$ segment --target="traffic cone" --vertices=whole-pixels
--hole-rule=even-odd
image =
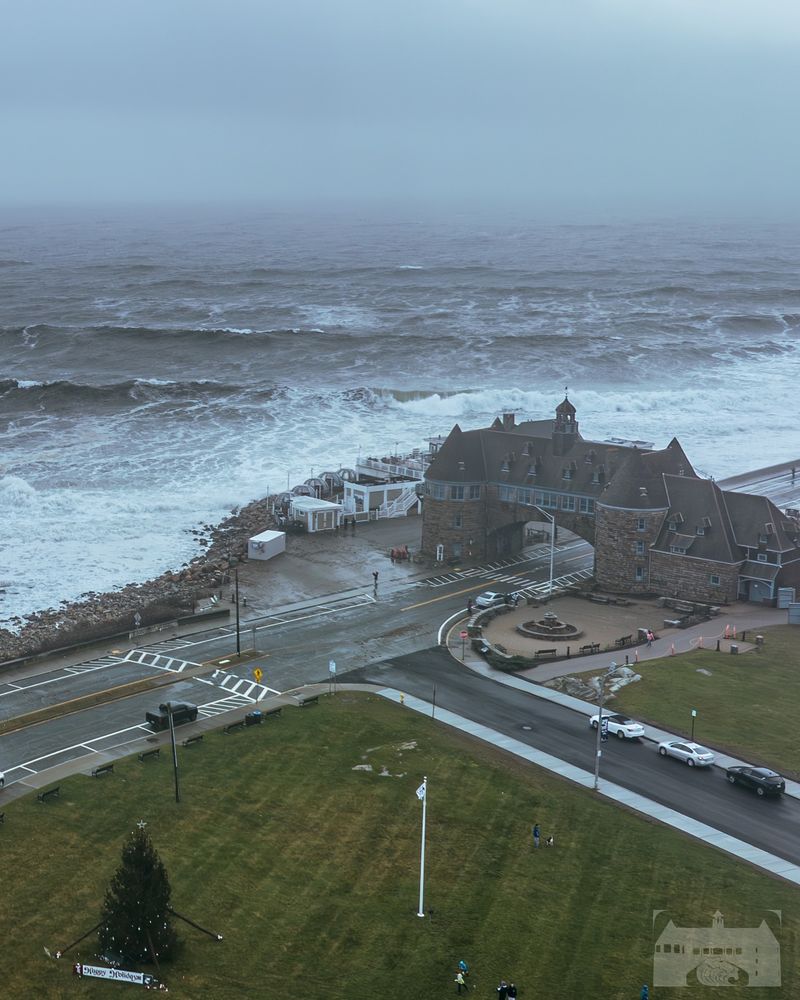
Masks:
[[[732,637],[735,641],[736,637],[736,626],[734,625],[732,629]]]
[[[699,650],[704,648],[704,643],[703,638],[701,635],[698,640],[698,646]]]
[[[671,654],[669,655],[675,655],[675,646],[673,642],[671,645]]]
[[[635,663],[638,663],[639,661],[639,656],[638,647],[635,651],[634,656],[635,654]]]
[[[730,636],[730,625],[726,624],[724,634],[724,638],[729,640]]]

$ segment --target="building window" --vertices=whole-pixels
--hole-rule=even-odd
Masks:
[[[461,558],[462,552],[462,547],[460,543],[453,543],[452,548],[453,558]]]
[[[697,526],[696,529],[696,535],[701,536],[705,534],[705,530],[704,526]]]
[[[480,499],[481,493],[481,487],[479,484],[475,484],[469,486],[468,498],[471,500]]]
[[[711,574],[710,579],[710,584],[713,586],[719,586],[721,581],[720,580],[720,576],[717,574]]]
[[[572,496],[561,496],[561,508],[566,511],[575,511],[575,498]]]
[[[647,527],[647,523],[645,518],[638,518],[637,523],[637,531],[645,531]]]
[[[644,541],[636,541],[636,555],[644,555]]]
[[[529,489],[520,488],[518,491],[518,501],[523,504],[528,505],[532,505],[532,491]]]
[[[635,577],[637,581],[642,581],[644,577],[644,569],[640,565],[636,567]]]
[[[547,508],[556,509],[558,506],[558,495],[553,493],[542,493],[542,507]]]
[[[459,513],[454,514],[452,524],[453,528],[462,528],[462,515],[459,511]]]
[[[562,479],[567,480],[571,480],[573,477],[573,471],[570,467],[565,467],[562,471]]]
[[[443,484],[439,483],[429,483],[429,494],[435,499],[443,500],[445,496],[445,488]]]
[[[757,555],[757,561],[762,562],[766,562],[768,561],[768,557],[767,553],[763,553],[759,552]]]
[[[672,520],[668,522],[668,530],[673,531],[673,532],[677,530],[677,522],[673,520]]]
[[[516,487],[501,485],[499,488],[499,500],[506,502],[510,502],[516,500]]]
[[[579,503],[579,511],[582,513],[594,513],[594,500],[587,498],[580,498]]]
[[[670,545],[670,552],[673,554],[680,554],[682,555],[686,553],[686,549],[683,547],[675,545]]]
[[[450,499],[455,500],[463,500],[465,493],[465,487],[462,485],[452,485],[450,488]]]

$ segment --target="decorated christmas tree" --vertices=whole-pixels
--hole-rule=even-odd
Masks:
[[[130,962],[158,963],[169,960],[174,956],[178,941],[169,910],[171,891],[166,869],[153,845],[144,823],[139,823],[123,846],[122,861],[107,890],[102,914],[103,924],[99,933],[100,951],[106,954],[112,954]]]

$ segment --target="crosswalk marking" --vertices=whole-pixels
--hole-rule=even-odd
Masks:
[[[191,667],[201,666],[197,662],[179,659],[149,650],[133,649],[125,655],[124,660],[166,671],[176,673],[180,673]]]
[[[244,707],[253,703],[253,699],[248,698],[242,695],[235,694],[230,696],[198,707],[198,715],[204,718],[208,718],[225,713],[234,709]]]
[[[108,655],[87,662],[70,666],[64,668],[64,672],[73,675],[77,675],[91,672],[118,663],[123,662],[123,657],[115,655]]]

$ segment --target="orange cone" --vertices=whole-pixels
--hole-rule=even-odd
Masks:
[[[735,641],[736,637],[736,626],[734,625],[732,629],[732,637]]]
[[[727,639],[730,637],[730,626],[726,623],[724,634],[724,638]]]

